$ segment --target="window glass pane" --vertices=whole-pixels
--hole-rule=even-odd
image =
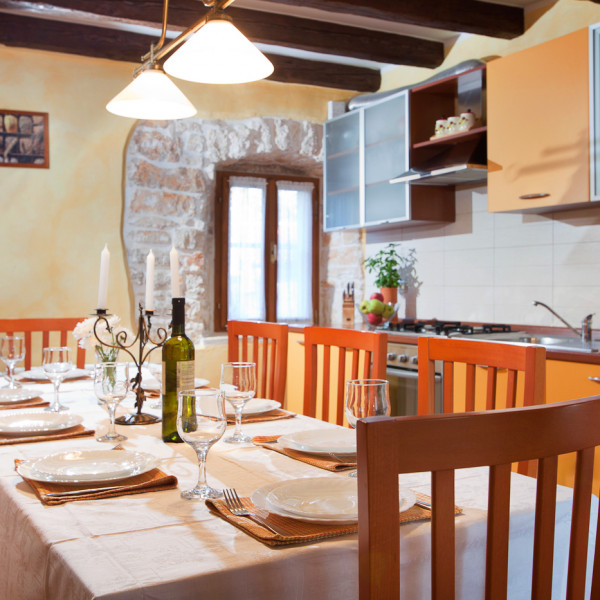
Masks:
[[[228,263],[228,319],[243,319],[262,320],[266,319],[265,296],[265,272],[264,268],[265,238],[266,181],[262,179],[243,177],[230,177]]]
[[[314,184],[307,182],[295,182],[277,181],[278,212],[277,275],[277,303],[276,312],[278,321],[287,322],[312,321],[312,199]]]

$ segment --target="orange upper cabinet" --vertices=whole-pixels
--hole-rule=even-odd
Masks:
[[[528,49],[491,61],[487,66],[488,174],[489,210],[493,212],[510,211],[534,211],[555,210],[590,201],[590,59],[589,30],[586,28]]]

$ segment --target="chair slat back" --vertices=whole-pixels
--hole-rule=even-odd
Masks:
[[[21,319],[0,319],[0,334],[15,335],[23,335],[25,339],[26,353],[24,364],[26,370],[30,369],[33,364],[41,364],[41,354],[38,361],[33,361],[32,352],[34,345],[35,335],[41,334],[41,348],[48,347],[52,341],[53,345],[70,346],[76,348],[74,338],[70,335],[75,327],[84,318],[23,318]],[[76,366],[81,369],[85,367],[86,350],[77,345],[76,350]],[[58,333],[60,343],[56,343],[51,337],[51,333]]]
[[[285,401],[285,392],[287,375],[288,325],[276,323],[248,321],[232,321],[227,322],[228,342],[228,361],[233,362],[255,362],[257,366],[257,397],[270,399],[278,401],[283,405]]]
[[[464,384],[465,393],[464,404],[465,412],[503,408],[511,408],[545,403],[545,348],[538,346],[530,346],[473,340],[442,338],[420,338],[418,344],[419,381],[418,386],[418,414],[430,414],[434,413],[435,383],[435,361],[441,361],[443,372],[443,405],[445,413],[456,412],[457,364],[465,369]],[[498,375],[500,371],[505,372],[506,396],[501,398]],[[520,473],[534,475],[533,465],[521,464],[517,468]],[[523,377],[523,394],[519,398],[517,382],[519,377]],[[478,387],[478,375],[485,376],[485,386]],[[478,392],[485,395],[484,402],[479,401]]]
[[[382,332],[372,332],[311,326],[304,329],[305,361],[304,400],[303,414],[342,425],[344,420],[345,382],[351,379],[367,378],[386,379],[387,334]],[[335,415],[331,414],[331,403],[335,408]],[[318,411],[318,399],[320,399],[320,411]],[[337,364],[332,362],[337,355]]]
[[[400,580],[406,573],[400,570],[400,544],[398,474],[431,472],[432,494],[431,552],[432,562],[432,598],[454,599],[455,595],[455,554],[454,473],[456,469],[485,466],[490,467],[487,521],[485,590],[485,600],[507,599],[511,464],[515,462],[536,461],[538,466],[534,531],[532,582],[532,598],[539,600],[550,599],[552,587],[558,456],[575,451],[577,456],[568,564],[567,598],[584,598],[592,496],[600,491],[592,488],[594,450],[600,443],[600,396],[566,402],[460,414],[444,414],[398,418],[373,417],[357,421],[359,545],[359,578],[360,600],[398,600],[400,596]],[[594,560],[591,598],[600,598],[600,560]],[[600,538],[597,538],[595,553],[600,549]]]

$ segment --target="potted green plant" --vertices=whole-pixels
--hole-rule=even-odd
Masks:
[[[398,288],[404,283],[400,274],[400,268],[406,265],[406,258],[399,254],[396,249],[400,245],[396,243],[390,243],[384,248],[380,250],[373,256],[364,261],[365,268],[368,273],[375,274],[375,285],[380,288],[380,293],[383,297],[383,303],[389,303],[396,304],[398,300]]]

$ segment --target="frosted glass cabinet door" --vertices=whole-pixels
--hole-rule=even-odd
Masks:
[[[591,201],[600,201],[600,25],[595,25],[590,28],[590,119],[591,151]]]
[[[407,218],[407,196],[410,187],[405,184],[390,184],[388,180],[408,170],[408,100],[407,91],[367,107],[364,110],[365,146],[365,200],[365,224],[387,221],[403,220]]]
[[[361,111],[355,111],[341,116],[325,123],[325,152],[326,156],[324,174],[325,183],[324,220],[324,231],[346,227],[358,226],[361,220],[360,211],[361,196],[360,191],[361,178],[360,174],[361,154],[360,149],[362,118]]]

